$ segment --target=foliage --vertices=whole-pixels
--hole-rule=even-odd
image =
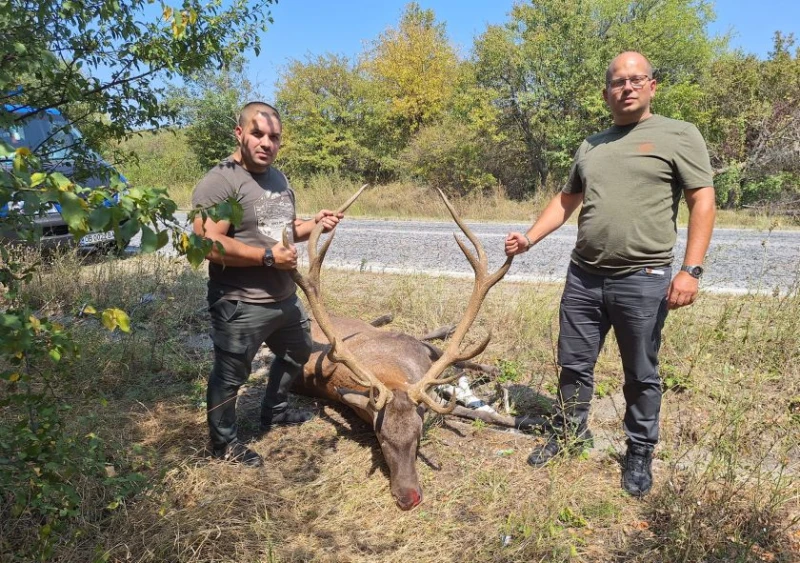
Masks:
[[[540,2],[516,5],[511,12],[511,21],[504,26],[492,26],[476,41],[475,58],[479,83],[498,92],[497,102],[504,110],[501,127],[508,135],[508,144],[524,156],[523,164],[529,172],[529,191],[545,185],[551,172],[563,178],[574,151],[585,136],[606,126],[607,114],[599,94],[602,88],[607,64],[620,51],[633,49],[647,53],[658,72],[663,87],[657,97],[665,114],[677,116],[677,108],[691,108],[701,94],[691,83],[706,66],[713,52],[714,44],[707,37],[705,27],[712,15],[708,3],[675,0],[631,4],[625,0],[583,0],[579,2],[546,0]]]
[[[208,170],[232,153],[236,146],[233,133],[239,109],[248,102],[260,99],[255,86],[250,82],[242,56],[237,56],[229,65],[220,71],[206,70],[194,73],[185,79],[183,86],[173,86],[168,89],[167,104],[177,112],[179,124],[184,127],[187,142],[196,161],[203,170]]]
[[[422,127],[435,125],[446,115],[452,101],[459,74],[459,62],[447,39],[444,25],[436,22],[432,10],[423,10],[414,2],[406,7],[398,27],[389,29],[371,44],[370,49],[356,62],[332,54],[310,57],[306,62],[292,61],[283,76],[277,95],[277,104],[283,115],[285,140],[279,164],[289,173],[308,177],[314,174],[335,172],[347,176],[365,178],[374,182],[396,179],[402,170],[399,154]]]
[[[92,149],[122,138],[133,128],[157,127],[176,114],[161,98],[163,80],[231,62],[235,55],[248,48],[259,49],[256,32],[265,28],[270,1],[253,6],[243,0],[236,0],[226,5],[187,0],[178,11],[162,3],[160,13],[154,13],[148,1],[83,2],[48,0],[32,3],[21,0],[0,3],[0,99],[5,103],[0,114],[0,128],[49,115],[46,110],[57,109],[67,120],[40,146],[15,148],[0,142],[0,208],[4,208],[3,229],[16,231],[26,242],[36,242],[34,219],[57,205],[75,240],[91,231],[113,231],[117,242],[127,241],[141,231],[141,250],[152,252],[167,245],[171,230],[175,247],[195,265],[200,265],[213,244],[199,236],[185,234],[174,216],[176,207],[163,188],[127,187],[103,166]],[[83,437],[61,423],[61,414],[69,408],[53,393],[51,383],[63,374],[64,365],[80,354],[68,331],[44,313],[27,309],[19,300],[20,291],[33,280],[38,266],[20,263],[4,244],[0,264],[1,301],[0,328],[0,454],[3,506],[11,506],[14,518],[26,517],[38,522],[39,542],[32,542],[30,555],[47,559],[51,534],[78,511],[77,479],[97,474],[104,461],[100,434]],[[108,330],[130,330],[127,313],[110,307],[98,315]],[[90,189],[80,186],[82,171],[108,177],[108,185]],[[59,172],[55,148],[79,171],[69,178]],[[236,218],[236,203],[206,212]],[[67,135],[79,124],[88,136]]]
[[[450,102],[459,69],[457,57],[447,38],[445,25],[436,22],[433,10],[423,10],[416,2],[407,5],[397,28],[391,28],[379,36],[365,55],[363,64],[366,74],[375,85],[376,102],[387,104],[389,108],[386,117],[392,128],[388,131],[402,147],[409,138],[423,126],[434,122],[444,114]]]
[[[191,208],[191,190],[206,171],[199,164],[188,144],[186,130],[177,128],[164,128],[157,130],[140,131],[120,143],[114,144],[112,148],[104,153],[106,160],[113,163],[132,185],[143,186],[166,186],[170,198],[182,209]],[[135,154],[135,160],[127,159],[120,163],[116,159],[116,154]]]
[[[441,123],[425,127],[420,130],[400,157],[411,176],[421,179],[430,185],[460,195],[494,186],[497,182],[496,178],[486,170],[482,139],[466,124],[452,120],[446,120]]]
[[[284,140],[278,163],[290,176],[297,175],[308,177],[317,173],[339,172],[376,181],[395,175],[396,163],[392,157],[393,151],[382,134],[384,119],[379,108],[369,101],[369,86],[359,69],[345,57],[333,55],[312,57],[305,62],[292,61],[282,79],[281,85],[277,93],[277,106],[282,115],[284,130]]]
[[[751,204],[757,201],[775,201],[786,195],[786,201],[796,200],[796,188],[792,188],[791,174],[798,174],[800,158],[800,47],[795,47],[795,37],[790,34],[785,36],[779,32],[775,34],[773,52],[763,61],[739,51],[723,55],[714,61],[705,85],[707,113],[713,117],[707,125],[706,136],[708,140],[713,163],[723,176],[726,196],[717,202],[728,208]],[[735,175],[739,183],[730,182]]]

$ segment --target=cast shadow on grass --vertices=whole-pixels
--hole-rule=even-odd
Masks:
[[[265,439],[270,443],[269,456],[276,455],[282,458],[303,458],[297,465],[311,482],[320,471],[318,466],[323,457],[336,452],[340,438],[346,438],[369,450],[371,454],[371,466],[367,475],[371,475],[379,469],[385,477],[389,479],[389,471],[382,454],[373,430],[351,409],[338,403],[291,394],[289,400],[292,407],[313,411],[317,420],[330,424],[337,433],[316,438],[310,443],[301,440],[289,445],[279,437],[286,432],[302,431],[305,425],[298,427],[281,427],[263,431],[259,428],[260,405],[264,394],[264,385],[246,387],[239,396],[238,408],[239,436],[244,441]],[[332,416],[325,407],[333,408],[339,416]],[[315,471],[307,471],[310,466],[316,467]],[[276,437],[275,443],[270,439]]]

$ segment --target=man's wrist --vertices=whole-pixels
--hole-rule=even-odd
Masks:
[[[267,248],[264,252],[262,260],[264,266],[269,267],[274,266],[275,261],[273,253],[271,249]]]
[[[527,244],[526,251],[530,249],[534,245],[532,241],[527,234],[523,234],[523,238],[524,238]]]
[[[704,268],[700,265],[691,265],[683,264],[680,269],[682,271],[687,273],[694,278],[700,280],[704,272]]]

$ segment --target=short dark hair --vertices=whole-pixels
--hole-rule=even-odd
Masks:
[[[277,109],[273,106],[265,102],[257,101],[252,101],[243,106],[238,116],[237,123],[239,127],[244,127],[248,121],[250,121],[256,113],[260,113],[276,117],[280,124],[281,120],[281,116]]]

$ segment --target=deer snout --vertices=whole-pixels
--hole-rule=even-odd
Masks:
[[[400,509],[405,511],[410,510],[420,504],[423,498],[421,490],[417,489],[408,489],[400,492],[400,493],[393,495],[397,505]]]

